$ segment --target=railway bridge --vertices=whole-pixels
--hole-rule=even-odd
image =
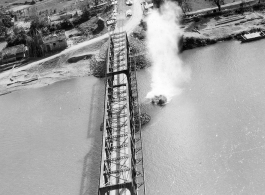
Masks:
[[[136,73],[136,66],[130,58],[131,48],[130,48],[126,32],[119,32],[110,34],[107,58],[107,65],[105,91],[104,113],[101,161],[98,195],[145,195],[144,174],[143,158],[141,134],[141,115],[138,101],[138,97]]]

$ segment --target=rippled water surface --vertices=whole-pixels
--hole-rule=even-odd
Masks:
[[[203,48],[187,51],[181,54],[184,65],[190,68],[192,73],[190,82],[183,85],[183,90],[182,94],[173,98],[171,102],[164,107],[154,107],[147,102],[144,97],[150,89],[150,77],[148,70],[140,71],[138,75],[139,92],[144,111],[150,114],[152,118],[151,122],[143,128],[144,148],[144,161],[146,173],[146,181],[147,195],[182,195],[201,194],[205,195],[252,194],[263,195],[265,190],[265,74],[265,40],[246,44],[241,44],[237,42],[229,42]],[[96,195],[97,191],[101,144],[101,134],[99,127],[102,121],[104,82],[91,77],[59,82],[43,88],[19,91],[0,97],[0,194],[25,195],[41,194],[50,195]]]
[[[209,195],[216,194],[220,195],[229,194],[264,194],[265,188],[265,89],[265,40],[246,44],[241,44],[237,42],[224,43],[204,48],[187,51],[182,54],[184,65],[190,67],[192,73],[190,82],[182,86],[184,90],[182,94],[176,97],[168,104],[162,108],[151,106],[145,103],[145,110],[152,116],[152,121],[143,129],[144,141],[146,179],[148,194],[157,195],[164,194],[173,195],[178,194],[182,195],[201,194]],[[140,93],[143,99],[150,88],[149,79],[144,71],[139,74],[140,86]]]
[[[0,96],[0,139],[0,195],[10,194],[15,195],[63,195],[96,194],[98,181],[98,172],[100,160],[100,148],[101,134],[99,127],[102,121],[104,83],[92,77],[90,78],[83,78],[60,82],[54,84],[43,88],[19,91],[4,96]]]

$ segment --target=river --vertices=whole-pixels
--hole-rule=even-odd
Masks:
[[[187,51],[181,54],[184,65],[191,69],[191,80],[182,86],[183,92],[164,107],[153,106],[144,99],[150,88],[150,75],[148,69],[138,72],[138,80],[140,100],[144,106],[142,110],[150,114],[152,119],[143,129],[144,159],[147,195],[182,195],[201,194],[205,195],[244,194],[252,194],[263,195],[265,190],[265,152],[265,103],[265,67],[263,61],[265,45],[265,40],[244,44],[236,42],[227,42]],[[103,107],[104,81],[91,77],[87,77],[58,82],[52,85],[36,89],[24,90],[5,95],[0,97],[0,158],[0,194],[25,195],[45,194],[50,195],[67,194],[75,195],[96,194],[97,190],[99,165],[100,161],[101,133],[99,129],[103,115]]]
[[[237,42],[227,42],[207,47],[187,51],[182,54],[184,65],[190,67],[192,73],[190,82],[184,85],[182,94],[173,98],[171,102],[162,108],[146,105],[144,110],[151,115],[152,121],[143,129],[145,157],[146,182],[148,194],[157,195],[165,194],[170,195],[183,195],[200,194],[204,195],[247,194],[255,194],[260,195],[264,194],[265,188],[264,182],[265,178],[265,101],[265,65],[264,60],[265,40],[244,44]],[[143,102],[145,93],[150,90],[149,79],[145,72],[141,72],[139,76],[140,84],[140,92]]]
[[[104,82],[92,77],[88,77],[58,82],[52,85],[36,89],[18,91],[4,96],[0,96],[0,136],[1,140],[0,145],[0,195],[10,194],[15,195],[73,195],[86,194],[96,194],[98,181],[98,172],[100,164],[100,149],[101,139],[100,124],[102,123],[104,99],[102,95],[104,92]]]

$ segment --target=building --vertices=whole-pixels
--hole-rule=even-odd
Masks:
[[[24,58],[28,57],[28,54],[29,55],[27,46],[23,45],[25,44],[22,44],[18,45],[11,47],[4,48],[1,53],[1,64],[3,64],[15,61],[20,60]]]
[[[11,11],[14,13],[15,17],[15,21],[24,21],[24,20],[37,15],[37,11],[36,6],[28,5],[19,5],[21,6],[16,6],[12,8],[10,8],[10,12]]]
[[[61,32],[56,34],[52,34],[45,37],[43,37],[43,41],[46,48],[46,51],[49,52],[62,50],[67,48],[68,45],[67,44],[66,36],[64,31]]]
[[[63,20],[73,18],[73,15],[75,14],[69,13],[64,13],[60,15],[60,20]]]

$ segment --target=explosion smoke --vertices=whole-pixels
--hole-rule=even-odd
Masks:
[[[183,33],[179,26],[179,20],[182,12],[180,7],[175,3],[170,1],[166,1],[158,10],[154,10],[147,18],[147,45],[148,49],[151,59],[152,63],[151,76],[152,76],[151,91],[147,94],[147,98],[153,98],[160,95],[165,96],[169,101],[173,96],[181,93],[180,84],[187,80],[189,77],[189,73],[183,68],[181,60],[178,55],[179,51],[179,42],[181,37]]]

